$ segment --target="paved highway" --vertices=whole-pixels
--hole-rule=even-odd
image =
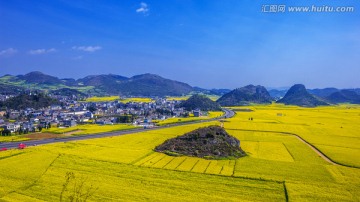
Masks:
[[[19,143],[23,143],[29,146],[40,145],[52,143],[62,142],[66,142],[80,140],[99,138],[115,136],[130,134],[146,131],[172,127],[183,125],[187,125],[205,122],[208,122],[225,118],[230,118],[234,116],[234,111],[227,109],[222,109],[225,113],[223,116],[211,119],[196,121],[192,122],[180,123],[173,124],[161,126],[150,128],[144,129],[146,128],[139,128],[128,130],[118,131],[103,133],[94,134],[79,136],[74,136],[59,138],[54,138],[38,140],[32,140],[20,142],[10,142],[0,143],[0,149],[5,148],[9,149],[18,148]]]

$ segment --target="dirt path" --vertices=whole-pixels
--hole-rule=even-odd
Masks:
[[[57,138],[63,136],[62,134],[46,133],[36,132],[38,133],[33,133],[25,135],[24,136],[25,138],[29,138],[31,140],[38,140],[42,139]]]
[[[322,158],[326,161],[333,165],[336,165],[350,167],[354,168],[355,167],[340,164],[332,160],[319,150],[313,145],[298,135],[293,133],[285,132],[273,131],[259,130],[255,130],[237,129],[227,129],[230,130],[246,131],[257,132],[261,132],[278,133],[287,135],[291,135],[294,136],[299,140],[308,146]]]
[[[295,134],[292,134],[298,138],[296,139],[300,139],[299,140],[307,145],[315,152],[326,161],[330,163],[330,164],[337,165],[343,166],[342,165],[337,163],[333,161],[324,154],[319,150],[315,147],[303,139],[299,136]]]
[[[46,139],[55,138],[71,136],[71,135],[81,131],[83,130],[74,130],[69,132],[60,134],[52,133],[47,133],[49,132],[42,133],[40,132],[28,134],[23,137],[28,138],[31,140],[37,140]]]
[[[71,136],[71,135],[79,132],[83,130],[73,130],[75,131],[66,132],[68,133],[64,133],[61,135],[67,136]]]

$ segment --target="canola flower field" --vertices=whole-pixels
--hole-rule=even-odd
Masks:
[[[86,124],[84,125],[77,125],[72,127],[62,128],[53,127],[48,129],[45,129],[41,132],[50,133],[61,134],[66,133],[73,132],[72,135],[84,135],[100,133],[125,130],[136,128],[137,127],[131,124],[122,124],[106,125],[90,124]]]
[[[186,100],[191,97],[191,93],[190,95],[180,96],[170,96],[166,97],[167,100],[171,100],[176,101]],[[207,97],[214,101],[215,101],[221,97],[216,95],[211,95],[205,94]]]
[[[90,97],[85,100],[87,102],[100,102],[115,101],[120,99],[120,97],[118,96],[106,96],[102,97],[92,96],[94,97]]]
[[[290,107],[279,105],[251,106],[252,112],[243,111],[243,107],[238,107],[236,116],[225,120],[224,125],[227,132],[239,139],[248,156],[234,160],[207,160],[199,158],[182,156],[176,157],[154,152],[153,148],[166,140],[207,125],[220,124],[220,122],[209,122],[149,131],[128,135],[63,143],[50,144],[27,148],[23,150],[13,150],[0,152],[0,201],[58,201],[65,181],[66,172],[73,172],[79,179],[85,179],[84,188],[97,187],[94,193],[88,201],[195,201],[231,201],[360,201],[360,172],[357,161],[360,157],[357,141],[360,137],[357,133],[359,125],[360,106],[346,106],[311,108]],[[297,134],[313,145],[334,161],[344,165],[334,165],[329,163],[291,133]],[[348,154],[348,150],[355,153]]]
[[[198,117],[194,117],[192,113],[189,117],[182,118],[178,117],[170,118],[163,120],[153,120],[154,123],[156,123],[156,125],[160,126],[168,124],[182,123],[187,122],[191,122],[195,121],[204,120],[215,118],[223,115],[225,113],[221,111],[210,111],[208,112],[202,116]]]
[[[225,127],[229,129],[258,132],[269,132],[292,133],[301,137],[313,145],[331,159],[340,164],[360,168],[360,106],[358,105],[348,105],[332,106],[312,108],[303,108],[297,107],[274,104],[269,106],[260,106],[242,107],[232,108],[235,110],[239,110],[236,117],[230,122],[225,123]],[[245,112],[240,110],[245,108],[253,110],[253,112]],[[248,118],[254,118],[250,122]]]
[[[134,102],[141,102],[148,103],[152,101],[154,101],[150,98],[136,97],[126,98],[122,98],[119,96],[107,96],[101,97],[93,96],[95,97],[90,97],[85,100],[85,102],[103,102],[114,101],[118,100],[123,103]]]

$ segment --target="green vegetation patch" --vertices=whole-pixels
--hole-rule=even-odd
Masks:
[[[246,155],[244,151],[240,147],[240,141],[235,138],[231,136],[222,128],[218,126],[210,126],[208,127],[203,127],[187,133],[183,135],[166,141],[162,144],[156,147],[155,151],[171,154],[173,156],[177,156],[181,155],[200,157],[208,159],[214,159],[237,158],[242,157]]]

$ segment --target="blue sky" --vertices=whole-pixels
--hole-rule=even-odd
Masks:
[[[23,74],[36,70],[63,78],[79,78],[87,75],[112,73],[127,76],[131,76],[144,73],[152,73],[205,88],[235,88],[250,84],[258,84],[270,87],[290,86],[296,83],[303,83],[309,88],[335,87],[344,88],[360,87],[360,0],[282,0],[168,0],[164,1],[146,0],[142,1],[128,0],[33,0],[0,0],[0,74]],[[307,6],[353,6],[356,11],[344,13],[266,13],[261,11],[263,5]]]

